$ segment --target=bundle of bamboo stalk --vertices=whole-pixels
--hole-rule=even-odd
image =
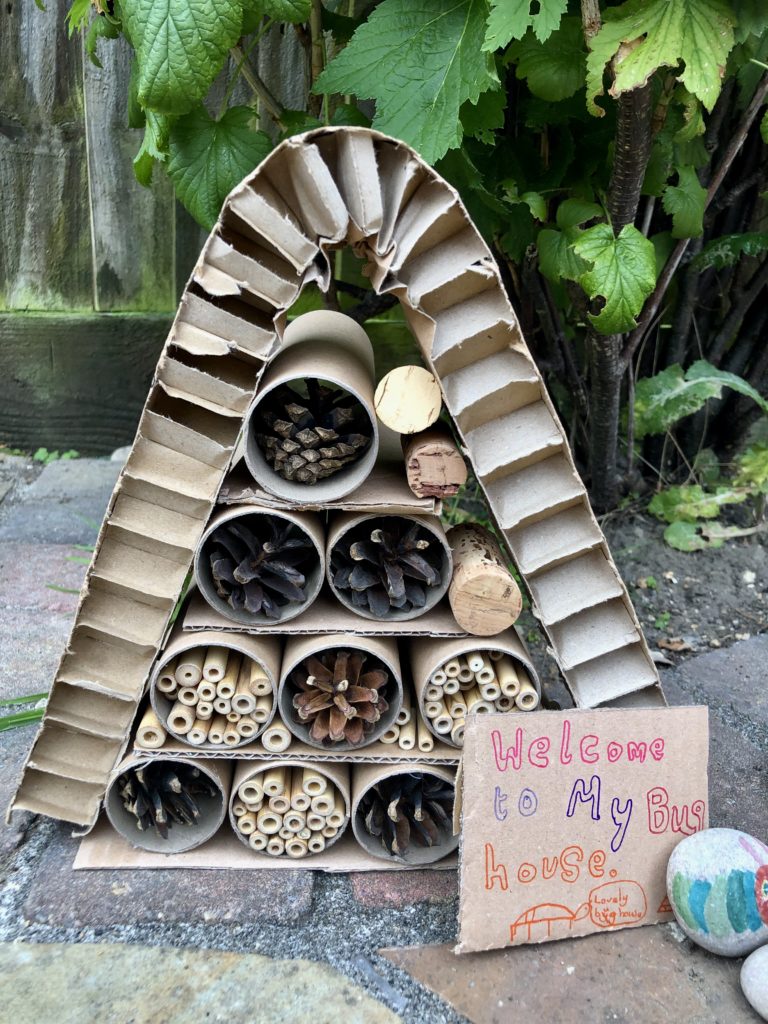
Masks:
[[[183,651],[162,666],[153,683],[154,691],[172,703],[167,713],[166,727],[171,734],[197,747],[235,747],[254,740],[265,728],[274,715],[274,699],[273,686],[262,665],[238,651],[222,646],[202,646]]]
[[[322,852],[341,834],[348,822],[347,799],[342,791],[326,773],[305,765],[278,764],[251,774],[252,766],[248,766],[236,779],[230,807],[230,819],[237,836],[252,849],[275,857],[284,856],[296,859]]]
[[[532,711],[539,706],[540,696],[525,668],[501,650],[471,650],[447,659],[430,675],[422,694],[423,709],[428,725],[437,736],[456,746],[462,746],[467,716],[474,713]]]
[[[411,751],[416,749],[421,753],[430,753],[434,748],[434,738],[425,722],[411,688],[404,685],[402,703],[394,722],[390,726],[379,738],[381,742],[390,745],[396,745],[402,750]]]

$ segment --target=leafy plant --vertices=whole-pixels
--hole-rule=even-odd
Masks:
[[[42,719],[45,709],[48,693],[41,693],[0,700],[0,708],[34,704],[34,707],[0,716],[0,732],[38,722]]]
[[[40,447],[32,454],[32,459],[45,465],[55,461],[67,461],[79,458],[79,452],[73,449],[62,452],[55,450],[51,451],[44,447]]]

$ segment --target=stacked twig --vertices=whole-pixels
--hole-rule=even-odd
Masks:
[[[234,747],[255,739],[273,717],[274,696],[272,684],[261,664],[235,650],[222,646],[208,646],[182,652],[162,667],[154,683],[155,691],[173,703],[167,714],[167,727],[172,734],[197,747]]]
[[[240,783],[233,795],[231,808],[233,823],[238,834],[253,850],[275,856],[286,856],[297,859],[321,852],[341,833],[348,819],[344,795],[327,776],[312,768],[284,765],[253,774]]]
[[[525,668],[500,650],[474,650],[448,659],[430,675],[422,694],[423,711],[431,729],[437,735],[456,746],[462,746],[467,715],[493,712],[533,711],[539,705],[540,697]]]
[[[402,703],[395,720],[380,738],[381,742],[390,745],[396,745],[402,750],[412,750],[417,749],[421,753],[431,752],[434,748],[434,739],[427,726],[419,709],[411,689],[404,685]]]
[[[435,850],[437,857],[441,856],[440,847],[453,847],[452,824],[454,785],[445,778],[426,771],[397,773],[381,778],[363,793],[356,808],[356,833],[361,834],[360,824],[365,834],[375,840],[388,855],[403,859],[416,848]]]
[[[116,787],[123,808],[134,821],[136,829],[143,832],[152,830],[160,839],[169,840],[169,830],[176,826],[189,827],[199,824],[203,813],[202,802],[207,798],[214,798],[219,792],[213,781],[195,765],[167,760],[160,760],[130,767],[117,778]]]

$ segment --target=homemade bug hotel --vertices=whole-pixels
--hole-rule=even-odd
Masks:
[[[190,280],[159,363],[135,441],[108,510],[42,726],[30,753],[13,807],[61,818],[87,833],[76,866],[296,866],[339,870],[454,863],[459,837],[453,829],[454,790],[466,723],[473,714],[523,715],[541,706],[540,682],[514,624],[522,602],[503,544],[517,566],[577,706],[663,707],[656,670],[569,453],[568,445],[504,292],[496,265],[453,190],[405,146],[367,129],[315,131],[285,142],[229,196]],[[308,282],[328,289],[334,251],[348,245],[364,260],[374,289],[398,295],[423,356],[423,366],[398,367],[377,382],[371,344],[362,327],[341,313],[318,311],[289,320],[286,314]],[[471,522],[444,529],[441,500],[454,494],[473,470],[498,528],[498,538]],[[181,604],[191,570],[194,586]]]

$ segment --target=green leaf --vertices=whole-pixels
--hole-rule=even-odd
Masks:
[[[281,114],[281,122],[284,126],[280,136],[281,141],[292,136],[306,132],[322,126],[322,122],[315,116],[305,111],[299,110],[284,110]]]
[[[49,693],[47,691],[39,693],[26,695],[10,698],[6,698],[0,699],[0,707],[23,704],[35,703],[48,697]]]
[[[690,141],[705,133],[705,126],[700,103],[698,99],[683,88],[679,99],[682,105],[684,122],[682,127],[676,132],[674,138],[678,141]]]
[[[101,69],[102,65],[97,52],[97,43],[100,38],[114,40],[120,35],[119,24],[106,17],[96,17],[91,22],[85,37],[84,47],[86,54],[95,66]]]
[[[506,229],[498,240],[504,252],[516,263],[521,263],[527,249],[536,239],[536,223],[527,205],[522,202],[512,207],[509,212],[506,224]]]
[[[460,144],[463,132],[458,112],[466,101],[476,102],[482,93],[497,86],[498,81],[492,56],[481,52],[486,6],[485,0],[454,0],[449,4],[441,0],[383,0],[354,34],[348,46],[331,62],[315,83],[313,92],[354,94],[360,99],[376,99],[376,113],[372,127],[401,139],[416,148],[427,162],[432,162]]]
[[[311,13],[312,5],[312,0],[260,0],[266,15],[278,21],[296,24],[308,21]]]
[[[760,132],[762,140],[766,144],[768,144],[768,111],[767,109],[761,120],[760,127]]]
[[[603,216],[603,210],[598,204],[578,198],[569,198],[560,203],[556,215],[557,226],[563,230],[581,225],[590,220]]]
[[[527,81],[528,87],[533,95],[547,101],[554,102],[568,98],[584,85],[586,66],[585,62],[586,54],[581,23],[579,18],[564,18],[560,26],[545,43],[538,41],[533,32],[527,33],[523,39],[512,44],[507,52],[507,58],[516,64],[516,77]]]
[[[578,232],[574,230],[562,231],[546,228],[537,235],[537,245],[541,272],[551,281],[556,282],[562,279],[578,281],[588,268],[588,264],[574,253],[572,243],[578,236]]]
[[[540,0],[536,5],[536,12],[532,13],[531,9],[534,5],[534,0],[490,0],[491,8],[483,49],[489,51],[506,47],[513,39],[521,39],[530,27],[538,39],[543,43],[556,30],[568,6],[568,0]]]
[[[540,193],[529,191],[522,194],[520,198],[528,207],[535,219],[545,223],[548,219],[547,214],[547,204],[545,199]]]
[[[758,442],[752,445],[741,454],[737,461],[737,471],[734,477],[734,483],[739,486],[744,486],[756,489],[760,492],[768,491],[768,444]]]
[[[587,107],[593,113],[601,117],[605,111],[595,104],[595,98],[604,94],[603,76],[606,65],[613,61],[614,79],[609,93],[615,97],[644,85],[659,67],[678,68],[682,61],[684,66],[679,75],[687,90],[701,101],[710,112],[719,94],[726,61],[734,42],[733,28],[735,20],[731,7],[725,0],[628,0],[619,7],[604,9],[602,27],[592,39],[587,64]]]
[[[584,231],[573,244],[573,252],[593,266],[580,276],[579,282],[591,299],[603,296],[606,302],[597,317],[590,314],[590,319],[599,333],[612,334],[627,331],[635,326],[635,318],[655,285],[656,275],[654,246],[634,225],[626,225],[617,238],[609,224],[599,224]]]
[[[650,512],[658,518],[670,523],[679,522],[694,522],[700,519],[713,519],[720,515],[723,506],[731,504],[741,504],[748,496],[747,490],[728,487],[719,487],[712,491],[705,491],[699,484],[670,487],[656,494],[648,506]]]
[[[133,161],[134,173],[137,180],[145,187],[150,187],[155,160],[165,162],[168,152],[171,119],[147,110],[145,114],[145,128],[142,144]]]
[[[637,383],[635,394],[635,434],[638,439],[650,434],[662,433],[684,417],[700,410],[709,398],[717,398],[721,396],[723,385],[753,399],[764,412],[768,412],[768,402],[748,383],[734,374],[719,370],[704,360],[699,360],[692,365],[685,374],[679,364],[669,367],[653,377],[640,379]]]
[[[702,270],[711,267],[719,269],[734,265],[742,255],[749,257],[758,257],[768,251],[768,232],[753,232],[749,233],[725,235],[708,242],[692,262],[692,266]]]
[[[664,540],[671,547],[677,550],[688,552],[712,548],[718,548],[723,546],[724,540],[716,538],[711,541],[704,538],[699,531],[700,524],[684,522],[676,522],[666,528],[664,532]]]
[[[167,170],[173,182],[179,199],[202,226],[211,228],[229,191],[260,163],[272,149],[272,142],[266,134],[252,128],[253,111],[249,107],[237,106],[228,109],[220,120],[212,120],[204,107],[199,107],[175,122],[171,129]]]
[[[483,92],[475,102],[467,101],[461,107],[460,118],[465,135],[476,138],[485,144],[494,145],[495,141],[495,131],[503,127],[507,97],[506,92],[500,88]]]
[[[68,36],[71,38],[74,33],[84,28],[89,21],[91,9],[91,4],[90,0],[73,0],[65,19],[67,26]],[[37,5],[41,10],[45,10],[44,6],[39,1]]]
[[[703,233],[703,221],[707,192],[701,185],[693,167],[680,167],[678,171],[678,184],[665,186],[662,202],[665,212],[672,216],[673,223],[672,236],[676,238],[687,238],[700,237]]]
[[[188,112],[203,98],[228,57],[229,50],[237,41],[240,35],[243,12],[242,0],[122,0],[123,19],[136,53],[139,67],[138,98],[142,106],[158,113],[181,114]]]
[[[366,127],[370,127],[371,123],[370,118],[354,104],[341,104],[334,110],[329,123],[334,126],[340,126],[344,125]]]

